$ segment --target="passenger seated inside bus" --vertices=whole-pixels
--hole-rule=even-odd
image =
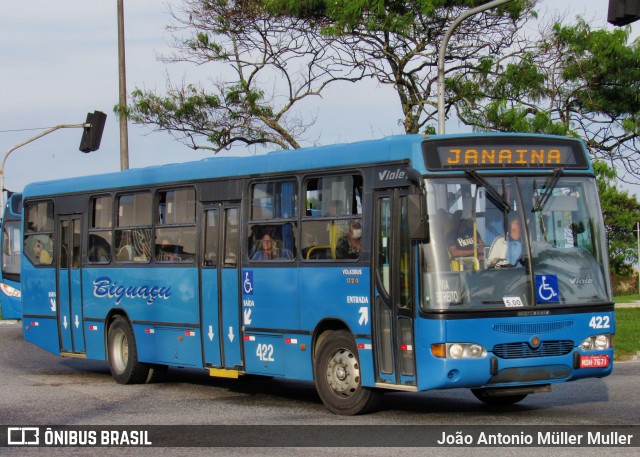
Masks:
[[[52,262],[52,256],[46,248],[42,240],[36,239],[34,246],[34,255],[38,263],[42,265],[50,265]]]
[[[294,258],[293,254],[289,249],[282,247],[282,243],[275,238],[272,230],[266,230],[263,234],[261,238],[257,240],[254,244],[253,252],[251,256],[251,260],[293,260]]]
[[[478,270],[484,255],[484,243],[476,229],[471,219],[462,217],[462,211],[458,210],[454,215],[453,229],[449,232],[447,241],[448,249],[452,262],[452,270],[458,270],[470,269]]]
[[[179,253],[182,249],[182,247],[176,245],[173,241],[168,238],[163,238],[159,244],[156,244],[156,257],[158,261],[169,262],[180,262],[182,259]]]
[[[362,242],[362,226],[361,221],[359,219],[351,221],[347,232],[337,240],[337,244],[335,250],[336,254],[335,258],[340,259],[358,259],[362,250],[361,240]]]
[[[498,268],[512,266],[516,265],[521,256],[522,252],[521,226],[519,220],[516,216],[512,216],[509,220],[508,227],[508,233],[495,238],[489,250],[487,268]]]
[[[128,229],[116,231],[116,260],[126,262],[130,261],[139,262],[148,262],[151,258],[151,233],[150,229]]]

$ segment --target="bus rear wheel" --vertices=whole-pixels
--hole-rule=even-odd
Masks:
[[[108,361],[112,376],[119,384],[137,384],[147,382],[151,377],[150,366],[139,362],[137,356],[137,352],[134,333],[130,324],[123,317],[116,317],[109,327],[108,336]]]
[[[315,382],[318,393],[326,408],[334,414],[347,415],[354,415],[369,412],[377,407],[383,395],[379,391],[363,387],[357,348],[353,337],[345,331],[333,331],[328,334],[321,335],[315,355],[314,362]]]

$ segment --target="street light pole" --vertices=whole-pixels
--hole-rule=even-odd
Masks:
[[[61,124],[47,129],[32,137],[20,143],[15,145],[5,152],[2,162],[0,165],[0,212],[4,206],[4,171],[6,162],[11,153],[17,149],[30,143],[54,131],[65,128],[87,128],[91,126],[91,124]]]
[[[467,18],[480,12],[505,4],[512,0],[496,0],[466,11],[457,18],[454,21],[444,35],[443,41],[440,46],[437,66],[438,74],[438,84],[437,88],[438,102],[438,134],[445,134],[445,116],[444,109],[445,99],[444,94],[445,90],[444,83],[444,76],[445,72],[444,66],[446,54],[446,49],[450,38],[457,27]]]
[[[124,21],[123,4],[123,0],[117,0],[117,7],[118,29],[118,44],[119,90],[119,111],[120,133],[120,160],[121,170],[125,170],[129,168],[128,135],[128,121],[126,112],[127,102],[126,77],[125,56]]]

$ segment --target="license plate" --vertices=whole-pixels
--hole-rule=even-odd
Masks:
[[[594,355],[592,356],[582,356],[580,359],[580,368],[605,368],[609,366],[609,355]]]

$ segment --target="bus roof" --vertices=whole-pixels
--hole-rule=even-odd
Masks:
[[[195,181],[205,179],[257,175],[303,169],[315,169],[372,163],[415,158],[418,165],[422,163],[422,154],[420,146],[425,137],[421,135],[397,135],[378,140],[364,141],[356,143],[273,151],[268,153],[254,156],[212,157],[196,161],[153,166],[97,175],[46,181],[29,184],[24,189],[24,197],[71,193],[95,190],[186,181]]]
[[[423,141],[465,137],[474,138],[482,136],[541,137],[550,138],[550,135],[539,135],[508,133],[484,133],[482,134],[458,134],[429,136],[414,134],[388,136],[382,139],[343,144],[287,150],[279,150],[255,156],[212,157],[190,162],[161,165],[96,175],[39,182],[27,185],[24,190],[25,198],[36,196],[53,195],[117,188],[121,188],[201,180],[215,178],[231,178],[239,176],[252,176],[296,170],[324,169],[334,167],[381,163],[389,161],[411,160],[413,166],[423,174],[427,172],[424,162],[422,147]],[[554,137],[567,140],[567,137]]]

